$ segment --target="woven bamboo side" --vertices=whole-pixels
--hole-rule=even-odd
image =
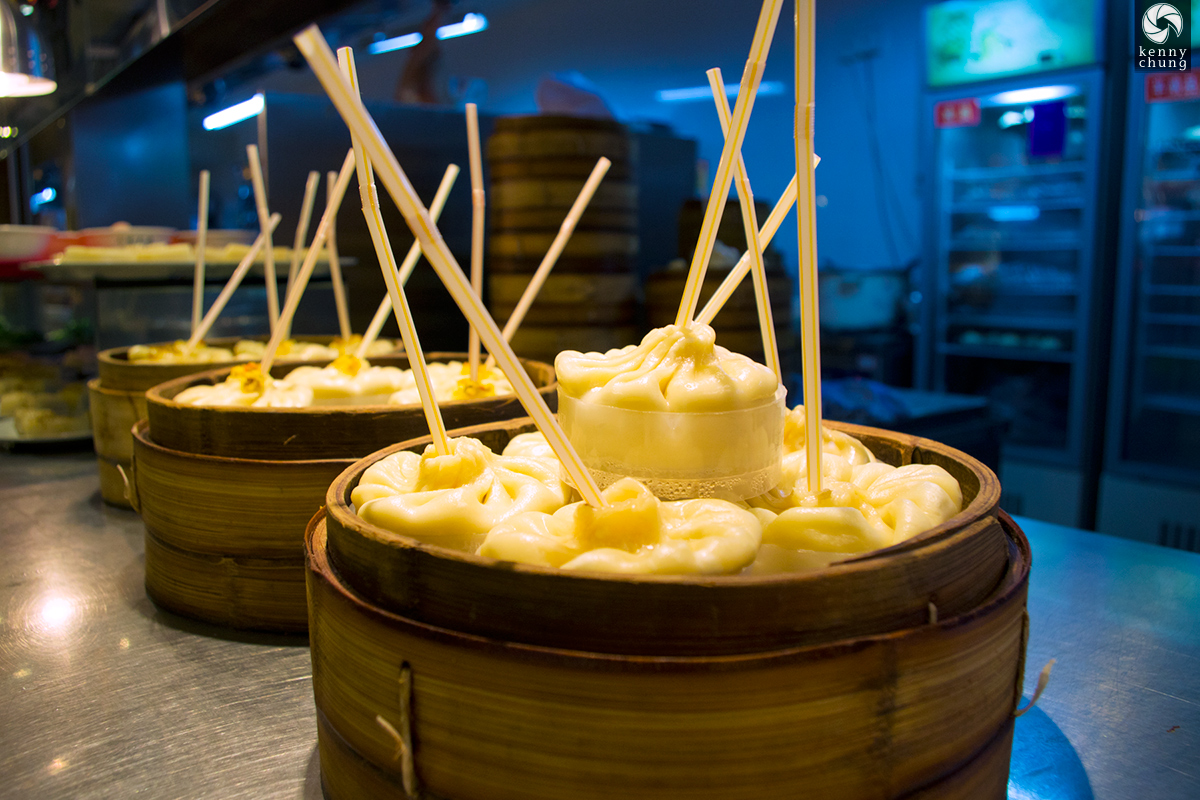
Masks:
[[[162,541],[185,550],[216,555],[300,559],[303,554],[303,532],[309,518],[323,503],[324,495],[331,481],[354,460],[348,459],[277,461],[213,457],[173,450],[157,444],[150,436],[145,420],[134,428],[136,493],[143,521]]]
[[[273,630],[304,630],[306,620],[303,580],[303,532],[309,517],[321,505],[328,485],[353,459],[305,461],[261,461],[203,456],[163,448],[150,439],[146,420],[134,426],[134,494],[147,531],[146,564],[146,590],[158,604],[184,615],[234,627]]]
[[[397,444],[357,462],[335,480],[326,497],[330,559],[345,581],[371,602],[422,622],[497,639],[602,652],[664,656],[751,652],[870,635],[919,624],[929,616],[930,603],[947,616],[964,613],[988,595],[1003,576],[1007,561],[1005,538],[997,518],[1000,485],[992,472],[970,456],[927,439],[859,426],[828,423],[861,439],[880,459],[894,465],[929,462],[946,468],[962,485],[966,507],[956,517],[899,545],[854,558],[813,574],[764,576],[600,576],[514,564],[498,569],[496,560],[427,545],[364,522],[350,507],[350,495],[363,471],[378,459],[402,449],[422,450],[428,438]],[[532,428],[527,417],[455,432],[480,438],[498,452],[512,435]]]
[[[223,626],[241,629],[286,632],[304,632],[307,628],[306,598],[303,559],[268,559],[238,558],[193,552],[167,545],[148,528],[145,538],[145,583],[147,594],[158,606],[183,616]]]
[[[818,797],[840,800],[863,798],[1003,798],[1008,765],[1002,754],[1020,692],[1029,550],[1016,526],[1005,532],[1006,573],[993,592],[967,613],[892,632],[732,657],[715,655],[649,658],[536,647],[429,626],[373,606],[349,589],[328,562],[324,519],[315,517],[307,536],[311,642],[325,784],[334,800],[359,796],[400,797],[405,766],[394,736],[376,720],[381,717],[395,732],[411,727],[413,773],[423,795],[461,800],[523,798],[707,798]],[[373,765],[352,772],[338,747]],[[411,676],[410,714],[405,715],[401,676]]]
[[[132,441],[130,430],[136,422],[146,417],[146,404],[144,390],[130,390],[110,389],[102,384],[102,379],[96,378],[88,382],[89,400],[93,431],[93,440],[97,458],[102,500],[110,504],[130,508],[130,503],[126,496],[125,481],[118,466],[128,475],[132,456]]]
[[[228,374],[228,367],[166,382],[147,391],[149,421],[154,441],[164,447],[183,452],[227,457],[269,460],[295,460],[361,457],[378,449],[381,443],[402,441],[427,434],[429,429],[420,406],[357,406],[298,408],[220,408],[187,406],[174,402],[173,398],[189,386],[223,380]],[[521,416],[526,413],[515,395],[439,403],[446,427],[452,429]],[[541,362],[523,360],[523,365],[544,398],[554,407],[558,399],[553,367]],[[407,367],[406,356],[371,358],[373,364]],[[466,360],[466,353],[429,353],[429,360]],[[295,365],[279,365],[272,374],[283,376]]]

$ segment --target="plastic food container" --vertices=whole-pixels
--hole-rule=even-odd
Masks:
[[[48,256],[52,248],[56,231],[53,227],[5,224],[0,226],[0,263],[16,263],[39,260]]]
[[[716,412],[673,412],[633,410],[585,402],[559,391],[558,418],[566,434],[602,489],[625,475],[643,482],[656,496],[666,500],[706,497],[739,500],[757,496],[774,487],[780,479],[786,390],[781,386],[771,401],[748,409]]]

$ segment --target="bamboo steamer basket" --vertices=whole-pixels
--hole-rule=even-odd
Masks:
[[[98,356],[99,377],[88,383],[89,396],[102,499],[109,504],[130,508],[126,485],[133,445],[130,431],[136,421],[147,417],[145,391],[160,383],[211,369],[216,365],[212,363],[190,364],[165,364],[129,362],[127,346],[101,351]],[[207,339],[209,345],[231,347],[244,337]],[[334,336],[303,336],[304,340],[328,344]],[[219,364],[224,366],[245,363],[250,359],[239,359]]]
[[[307,536],[310,637],[324,788],[331,800],[356,797],[521,798],[744,798],[822,796],[833,798],[1005,798],[1014,709],[1020,697],[1027,624],[1025,600],[1030,554],[1022,533],[996,506],[999,488],[995,475],[969,457],[926,439],[846,425],[831,426],[861,437],[885,462],[939,462],[963,481],[967,507],[954,519],[903,544],[804,575],[706,578],[599,576],[508,564],[417,543],[364,524],[347,507],[348,495],[369,463],[401,448],[421,449],[423,441],[400,444],[354,464],[330,487],[325,514],[312,518]],[[516,421],[477,428],[472,434],[496,448],[527,426]]]
[[[158,605],[185,616],[235,628],[303,632],[307,624],[304,583],[303,532],[310,515],[322,505],[328,486],[343,470],[384,441],[403,439],[428,430],[420,406],[321,407],[305,409],[200,409],[175,403],[170,399],[188,385],[225,378],[228,368],[172,380],[149,391],[149,418],[134,428],[131,501],[146,525],[146,591]],[[447,402],[441,406],[449,428],[458,420],[500,419],[523,412],[518,400],[488,397],[484,400]],[[525,367],[549,402],[557,398],[552,366],[525,361]],[[373,363],[406,366],[405,356],[372,358]],[[430,354],[430,359],[465,358],[463,354]],[[281,376],[297,365],[281,365],[272,371]]]
[[[420,406],[332,406],[262,409],[188,406],[176,403],[173,398],[189,386],[223,381],[229,373],[228,367],[169,381],[147,391],[148,416],[154,441],[167,448],[190,453],[248,459],[287,460],[362,457],[378,449],[380,443],[402,441],[427,434],[428,428]],[[438,403],[447,429],[452,429],[516,417],[525,413],[515,395]],[[524,367],[547,402],[555,408],[558,394],[552,365],[522,359]],[[372,365],[408,367],[406,355],[371,358]],[[465,353],[434,353],[425,354],[428,361],[468,360]],[[295,365],[278,365],[271,370],[276,377],[284,376]]]
[[[639,250],[637,182],[632,178],[636,144],[624,126],[611,120],[546,115],[499,117],[487,144],[491,185],[488,248],[488,303],[497,320],[508,319],[554,238],[600,156],[607,157],[612,164],[588,204],[541,291],[511,342],[515,351],[524,356],[550,361],[563,349],[605,349],[630,343],[636,336],[638,281],[635,273]]]
[[[331,479],[353,462],[353,458],[288,461],[271,461],[204,456],[163,448],[150,438],[147,419],[134,426],[134,488],[130,498],[145,523],[145,582],[147,594],[160,606],[181,615],[228,627],[302,633],[307,626],[300,531]]]

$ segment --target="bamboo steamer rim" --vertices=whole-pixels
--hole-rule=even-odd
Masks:
[[[129,391],[145,391],[159,383],[214,368],[236,366],[259,359],[251,357],[234,357],[227,361],[170,363],[154,362],[132,362],[127,358],[130,345],[103,350],[97,354],[99,376],[107,389],[123,389]],[[248,340],[266,342],[266,336],[211,337],[202,341],[205,345],[231,349],[239,341]],[[297,334],[293,338],[327,345],[338,337],[331,335],[313,335]],[[310,361],[283,361],[289,365],[312,365],[329,363],[329,358]],[[171,346],[175,342],[158,342],[145,345],[149,347]],[[396,353],[403,352],[397,348]]]
[[[998,509],[997,516],[1007,538],[1008,564],[1005,573],[983,602],[963,613],[942,617],[925,625],[837,640],[752,652],[712,655],[645,655],[587,651],[515,641],[506,641],[448,628],[412,618],[372,604],[348,586],[330,562],[327,546],[327,509],[321,509],[310,519],[305,532],[306,568],[326,582],[361,612],[384,619],[393,626],[404,628],[410,633],[439,641],[463,644],[477,650],[490,650],[497,656],[579,667],[582,661],[590,670],[679,672],[720,670],[729,671],[747,667],[780,666],[797,661],[807,661],[817,655],[854,649],[870,642],[894,641],[932,629],[947,631],[967,626],[990,615],[1026,590],[1032,563],[1031,547],[1022,530],[1006,512]]]
[[[188,459],[217,465],[224,464],[234,467],[239,465],[252,466],[260,466],[269,465],[273,467],[292,468],[302,468],[310,466],[344,464],[357,460],[353,458],[331,458],[290,460],[278,459],[254,459],[239,457],[214,455],[177,450],[159,444],[153,440],[148,419],[141,419],[136,422],[131,430],[132,436],[139,444],[164,456]]]
[[[193,409],[198,408],[229,413],[287,415],[298,417],[306,415],[336,413],[379,413],[383,411],[402,411],[409,412],[422,408],[420,403],[403,405],[393,404],[357,404],[296,407],[195,406],[177,403],[173,398],[187,388],[205,383],[214,385],[224,380],[232,369],[232,365],[184,376],[163,382],[146,391],[147,401],[171,409]],[[550,380],[538,390],[544,391],[557,386],[552,365],[531,359],[519,358],[523,366],[535,365],[537,371],[548,374]],[[469,399],[438,401],[438,406],[443,409],[497,398],[518,400],[515,394]],[[271,371],[273,377],[280,377],[301,366],[313,366],[315,362],[276,362]],[[435,352],[424,354],[428,362],[457,360],[466,361],[467,353],[452,353]],[[408,359],[404,353],[366,359],[374,365],[381,359]]]
[[[870,562],[911,551],[936,542],[998,508],[1001,485],[990,468],[967,454],[931,439],[848,423],[825,421],[824,426],[858,437],[898,440],[911,452],[919,448],[951,455],[979,478],[977,493],[962,510],[947,521],[892,546],[854,556],[812,572],[765,575],[715,575],[699,576],[623,574],[561,569],[510,562],[422,542],[365,521],[351,509],[350,494],[367,467],[388,456],[404,450],[421,451],[431,441],[427,436],[393,445],[366,456],[345,470],[331,485],[326,496],[326,514],[348,530],[405,549],[416,550],[474,567],[567,580],[592,581],[602,580],[618,584],[657,584],[699,586],[768,586],[820,580],[832,574],[869,568]],[[531,418],[518,418],[451,431],[454,437],[467,437],[524,423],[534,428]]]

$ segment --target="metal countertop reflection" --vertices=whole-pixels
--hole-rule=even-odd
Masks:
[[[320,798],[311,666],[306,638],[233,633],[184,619],[155,608],[143,589],[143,527],[135,513],[107,507],[99,501],[94,454],[0,455],[0,508],[4,517],[0,545],[4,553],[0,573],[0,795],[11,798]]]
[[[305,638],[234,633],[162,612],[147,599],[143,586],[143,528],[137,515],[101,504],[92,454],[0,454],[0,794],[7,798],[304,798],[321,798],[309,653]],[[1033,545],[1026,689],[1030,693],[1046,660],[1058,659],[1050,682],[1036,709],[1018,719],[1009,794],[1013,800],[1111,800],[1200,797],[1200,556],[1020,519]]]

